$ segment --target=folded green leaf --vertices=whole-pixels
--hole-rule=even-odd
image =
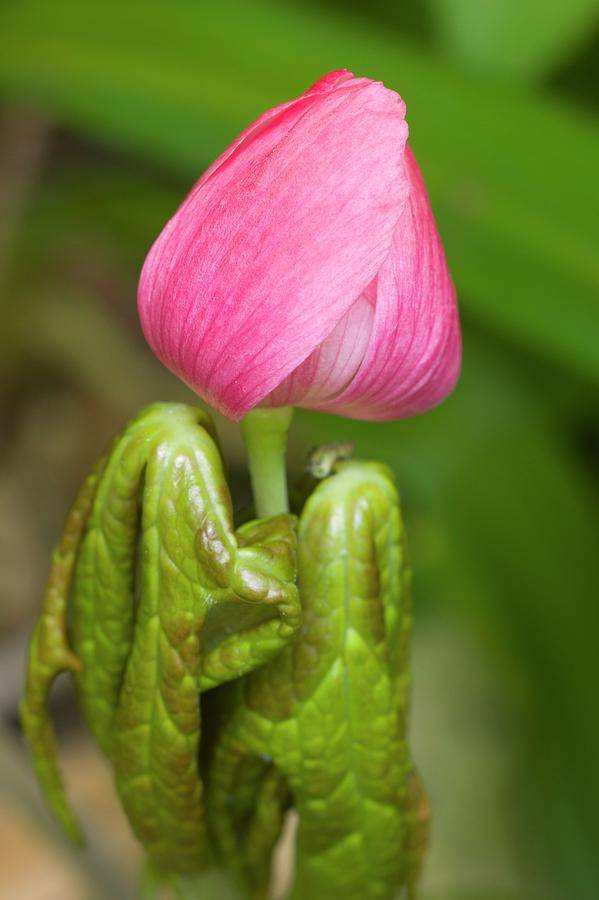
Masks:
[[[216,739],[207,777],[207,808],[222,862],[238,874],[251,897],[266,897],[271,854],[292,796],[299,818],[293,899],[322,898],[339,894],[357,900],[388,900],[402,884],[413,888],[426,842],[427,810],[419,780],[412,774],[406,731],[410,677],[408,646],[411,624],[408,568],[397,494],[388,468],[376,463],[345,462],[337,465],[335,474],[321,482],[304,507],[299,524],[299,583],[305,622],[297,639],[268,664],[228,687],[217,690],[214,702],[220,701],[222,728]]]
[[[30,641],[25,694],[20,706],[20,718],[26,738],[29,744],[37,776],[52,811],[68,835],[77,843],[82,843],[81,830],[66,798],[64,786],[56,761],[56,740],[47,709],[49,691],[56,677],[63,671],[79,672],[82,664],[70,648],[67,636],[67,605],[77,553],[96,491],[98,479],[105,465],[102,459],[83,484],[66,520],[61,539],[54,552],[40,616],[36,624]]]
[[[22,718],[39,779],[58,818],[73,837],[78,835],[56,768],[55,748],[46,707],[48,690],[54,676],[64,668],[74,671],[83,716],[113,767],[117,789],[133,829],[145,849],[154,870],[164,874],[199,872],[208,865],[211,855],[204,814],[200,748],[201,720],[198,692],[227,681],[265,662],[289,642],[302,623],[296,585],[295,518],[287,514],[251,522],[234,532],[230,496],[209,416],[199,410],[179,404],[154,404],[144,409],[116,438],[102,468],[89,477],[71,513],[54,560],[43,609],[32,640]],[[67,639],[67,611],[72,649]]]
[[[599,884],[599,868],[594,847],[595,810],[599,802],[599,785],[593,775],[599,731],[599,707],[592,701],[596,675],[596,635],[599,631],[599,608],[596,602],[596,548],[599,544],[599,528],[594,508],[596,487],[583,468],[584,456],[563,437],[563,421],[555,415],[554,383],[541,366],[468,329],[463,377],[454,396],[442,407],[416,420],[372,426],[303,413],[301,425],[309,443],[345,439],[350,434],[360,455],[376,454],[401,473],[416,567],[416,598],[443,619],[463,616],[510,685],[516,708],[513,727],[521,736],[520,756],[522,766],[511,802],[523,830],[516,836],[542,872],[549,872],[561,897],[569,898],[573,881],[580,879],[579,897],[592,900]],[[438,765],[444,771],[443,748],[439,748]]]

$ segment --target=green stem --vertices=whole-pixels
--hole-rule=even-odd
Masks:
[[[287,436],[293,413],[292,407],[271,408],[258,408],[249,412],[242,421],[242,429],[247,452],[256,513],[257,517],[271,516],[288,511],[288,499],[285,460]]]

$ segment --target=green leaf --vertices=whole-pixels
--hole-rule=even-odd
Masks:
[[[543,0],[446,0],[428,0],[433,14],[437,33],[443,45],[452,56],[476,70],[492,72],[509,77],[533,79],[541,77],[568,58],[583,42],[596,22],[599,14],[599,3],[595,0],[570,0],[566,2],[549,2]]]
[[[422,600],[446,615],[464,615],[477,626],[481,641],[495,656],[522,710],[518,727],[525,745],[519,791],[512,802],[518,806],[522,842],[543,859],[563,897],[569,897],[575,882],[577,899],[590,900],[598,894],[599,868],[593,848],[599,789],[594,773],[599,732],[599,709],[593,696],[596,679],[596,636],[599,631],[599,608],[596,602],[596,555],[599,539],[594,487],[587,479],[574,450],[561,439],[548,405],[540,398],[525,362],[467,331],[465,373],[454,396],[440,408],[422,418],[399,423],[362,424],[303,413],[303,424],[313,441],[354,438],[357,455],[384,459],[394,465],[408,512],[408,527],[416,584],[416,619],[423,615]]]
[[[11,99],[34,103],[53,112],[63,122],[102,141],[173,166],[192,180],[241,127],[266,107],[296,94],[328,69],[343,65],[384,80],[406,97],[413,143],[427,179],[465,310],[509,336],[586,376],[599,380],[597,269],[598,220],[589,198],[596,192],[599,128],[581,112],[560,101],[482,78],[462,74],[405,40],[395,40],[374,25],[262,0],[226,0],[206,13],[202,5],[183,0],[144,3],[142,16],[136,3],[55,1],[51,6],[36,0],[23,0],[0,9],[0,27],[6,42],[0,65],[0,85]],[[157,233],[164,221],[152,223]]]

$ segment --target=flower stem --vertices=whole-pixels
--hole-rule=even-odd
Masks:
[[[256,515],[262,517],[274,515],[288,511],[288,499],[285,460],[287,436],[293,413],[292,406],[279,408],[258,408],[249,412],[242,421],[242,429],[248,457]]]

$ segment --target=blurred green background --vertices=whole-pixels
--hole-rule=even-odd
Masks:
[[[114,802],[108,775],[81,731],[65,688],[57,689],[56,704],[70,788],[89,828],[91,848],[82,856],[72,854],[53,829],[28,771],[15,722],[25,639],[38,605],[51,547],[77,484],[113,431],[145,401],[190,398],[189,393],[152,358],[140,335],[135,308],[136,279],[149,245],[201,171],[253,116],[303,90],[327,70],[343,67],[384,81],[406,99],[412,144],[425,175],[458,289],[464,333],[464,369],[457,391],[440,409],[412,421],[369,425],[298,412],[291,440],[291,468],[299,474],[308,447],[324,440],[351,436],[360,456],[384,457],[397,471],[409,526],[416,600],[414,746],[434,804],[434,835],[423,891],[424,900],[595,900],[599,895],[598,657],[599,627],[597,484],[599,345],[598,271],[599,3],[595,0],[377,0],[220,1],[120,2],[113,0],[3,0],[0,10],[0,89],[2,124],[0,155],[0,550],[0,714],[0,896],[42,898],[131,897],[137,854]],[[219,420],[226,453],[244,495],[243,458],[237,428]]]

